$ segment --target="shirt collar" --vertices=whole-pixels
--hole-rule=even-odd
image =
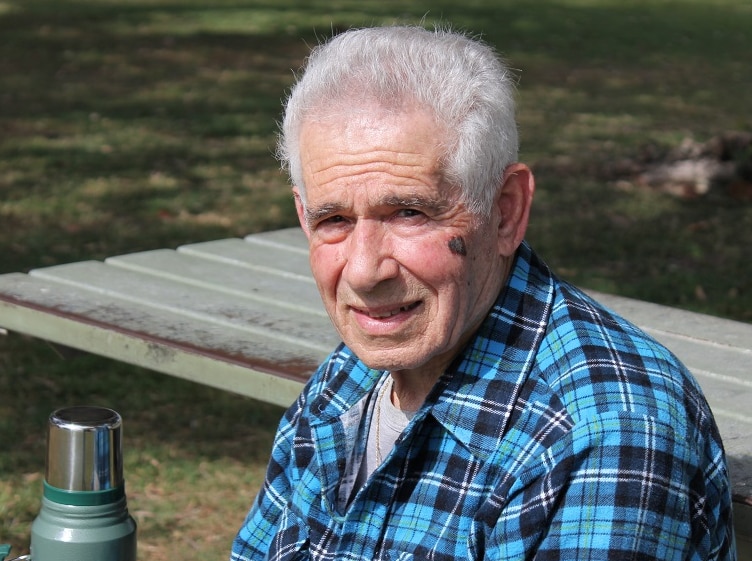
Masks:
[[[485,459],[499,447],[522,386],[528,378],[547,326],[554,295],[554,280],[550,270],[524,242],[518,250],[510,276],[481,327],[464,351],[447,371],[427,400],[426,407],[432,407],[430,413],[478,458]]]

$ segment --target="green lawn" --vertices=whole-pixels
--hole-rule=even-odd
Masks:
[[[728,130],[752,131],[752,4],[747,0],[579,0],[539,1],[467,0],[463,2],[384,0],[219,0],[211,3],[185,0],[0,0],[0,273],[284,227],[296,223],[289,189],[271,154],[281,99],[312,43],[348,27],[400,22],[449,22],[492,42],[518,72],[522,158],[536,170],[539,183],[529,240],[561,274],[583,286],[752,322],[752,264],[752,202],[717,188],[701,198],[681,198],[605,180],[603,172],[610,164],[692,138],[700,142]],[[48,345],[13,334],[0,339],[0,542],[12,542],[16,554],[26,549],[30,524],[39,508],[44,461],[46,416],[56,407],[92,402],[116,408],[125,418],[126,473],[130,506],[139,524],[141,559],[225,559],[230,541],[260,483],[271,437],[281,409],[91,356],[75,355],[64,360]]]

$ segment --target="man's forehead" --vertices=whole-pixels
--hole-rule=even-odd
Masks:
[[[442,138],[437,127],[422,114],[411,114],[399,118],[376,116],[360,119],[351,119],[346,122],[330,121],[321,122],[317,121],[306,122],[300,133],[300,158],[307,191],[334,183],[345,183],[351,188],[371,181],[407,185],[419,183],[438,183],[441,179],[442,149]]]

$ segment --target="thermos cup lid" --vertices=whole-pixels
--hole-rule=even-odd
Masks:
[[[121,442],[121,432],[122,420],[118,413],[108,408],[89,406],[76,406],[56,410],[50,416],[48,426],[48,440],[46,470],[46,482],[53,487],[68,491],[100,491],[122,487],[123,481]]]

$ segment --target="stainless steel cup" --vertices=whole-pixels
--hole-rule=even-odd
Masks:
[[[77,406],[56,410],[50,417],[48,427],[48,444],[46,468],[46,480],[48,484],[59,489],[70,491],[100,491],[122,487],[124,483],[123,474],[121,444],[121,433],[122,421],[119,413],[107,408],[87,406]]]

